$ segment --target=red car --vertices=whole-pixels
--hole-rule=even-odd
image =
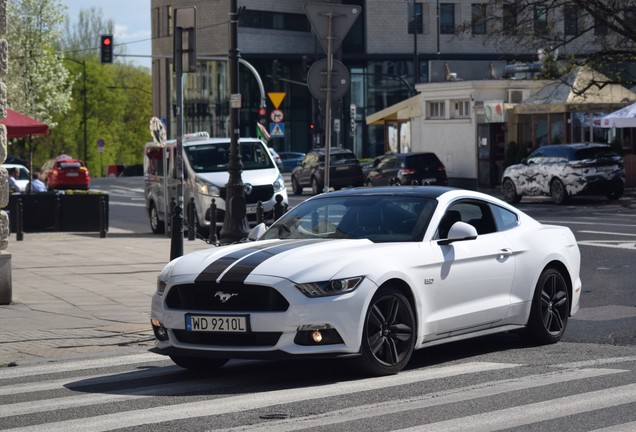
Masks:
[[[82,161],[73,158],[67,155],[61,155],[54,159],[49,160],[42,166],[41,171],[43,178],[49,190],[56,189],[89,189],[90,183],[90,177],[89,170]]]

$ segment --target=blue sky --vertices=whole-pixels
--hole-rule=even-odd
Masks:
[[[61,0],[67,7],[66,13],[72,23],[78,20],[80,9],[88,9],[92,7],[101,8],[105,20],[112,19],[115,25],[114,38],[116,44],[126,44],[126,55],[151,55],[150,0]],[[151,64],[151,58],[129,57],[125,60],[150,68]]]

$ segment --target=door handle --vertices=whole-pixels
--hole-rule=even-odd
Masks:
[[[506,257],[513,255],[513,253],[512,249],[508,248],[503,248],[502,250],[501,248],[498,254],[498,259],[500,260],[505,258]]]

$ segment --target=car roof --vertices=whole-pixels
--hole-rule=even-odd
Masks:
[[[188,146],[204,144],[225,144],[230,143],[230,138],[203,138],[201,139],[191,139],[183,142],[183,146]],[[239,143],[246,142],[252,142],[257,141],[263,143],[259,138],[251,138],[245,137],[247,138],[239,137]],[[167,143],[176,143],[176,140],[171,140]]]
[[[605,147],[610,147],[609,145],[601,143],[568,143],[566,144],[562,144],[544,145],[539,148],[571,148],[576,150],[582,148]]]
[[[348,149],[340,147],[330,147],[330,153],[354,153],[349,149]],[[315,148],[310,151],[312,152],[324,154],[326,150],[323,146],[319,148]]]
[[[329,192],[329,196],[370,196],[374,195],[397,196],[404,195],[417,196],[435,199],[444,194],[453,191],[461,191],[461,189],[451,187],[441,186],[382,186],[371,188],[367,187],[343,189],[339,191]],[[325,194],[323,194],[316,196],[319,197]]]
[[[3,163],[2,166],[6,168],[23,168],[27,170],[28,172],[28,168],[25,166],[21,164],[7,163]]]

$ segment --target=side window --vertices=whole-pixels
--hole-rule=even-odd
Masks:
[[[544,153],[543,150],[538,150],[534,152],[527,158],[528,165],[542,163],[544,157]]]
[[[513,212],[496,205],[491,204],[490,207],[494,216],[498,232],[514,228],[518,225],[518,219],[517,214]]]
[[[454,223],[458,221],[464,222],[475,227],[479,235],[497,232],[497,227],[488,203],[474,200],[461,200],[451,205],[446,212],[438,227],[438,231],[437,238],[447,238],[449,230]]]

